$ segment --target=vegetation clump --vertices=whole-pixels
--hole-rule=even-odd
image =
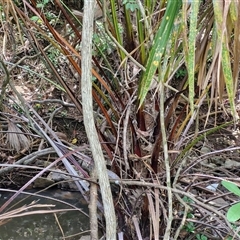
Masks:
[[[239,207],[236,196],[238,196],[239,129],[239,79],[240,41],[239,37],[240,5],[239,1],[219,1],[133,0],[115,1],[97,0],[94,8],[93,37],[86,42],[84,25],[87,1],[28,1],[0,0],[1,44],[0,70],[1,74],[0,111],[0,162],[1,188],[20,188],[0,209],[0,220],[13,199],[25,189],[35,185],[39,179],[47,179],[44,183],[46,188],[58,186],[78,191],[90,206],[90,223],[97,222],[90,226],[92,237],[100,233],[108,236],[106,227],[107,217],[103,207],[107,197],[114,203],[118,239],[227,239],[240,238],[238,226],[239,214],[235,214]],[[83,56],[83,52],[90,52],[91,62],[91,86],[94,122],[97,135],[95,145],[90,143],[93,131],[86,131],[87,127],[85,107],[87,88],[84,64],[89,54]],[[101,171],[108,176],[111,187],[112,196],[101,195]],[[100,168],[95,151],[100,142],[107,169]],[[58,172],[59,176],[53,179],[52,172]]]

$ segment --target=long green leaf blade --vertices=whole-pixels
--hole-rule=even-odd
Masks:
[[[170,35],[173,28],[173,24],[178,12],[180,8],[181,1],[171,0],[170,0],[167,5],[166,11],[158,31],[154,39],[154,43],[149,54],[149,55],[146,66],[146,70],[143,75],[141,81],[141,83],[138,96],[140,105],[141,106],[146,96],[152,81],[154,75],[161,61],[161,59],[163,55]]]
[[[235,120],[239,119],[239,117],[236,111],[235,102],[234,103],[235,94],[234,85],[234,81],[232,73],[231,62],[229,51],[230,51],[228,46],[229,38],[227,31],[227,23],[228,13],[230,4],[228,1],[224,6],[221,2],[215,1],[213,1],[214,9],[214,13],[216,18],[216,22],[218,38],[220,39],[221,43],[221,61],[224,78],[229,101],[232,113]]]
[[[197,28],[197,20],[198,16],[199,6],[200,1],[198,0],[196,0],[191,2],[191,7],[190,22],[189,42],[188,40],[189,45],[188,48],[189,48],[188,55],[186,60],[188,72],[189,93],[189,98],[191,111],[193,114],[194,106],[194,97],[195,93],[194,89],[195,79],[195,55],[196,39],[197,33],[198,35]]]

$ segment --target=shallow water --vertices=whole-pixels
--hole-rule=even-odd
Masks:
[[[63,237],[69,240],[81,239],[79,238],[84,235],[89,235],[89,220],[88,216],[84,215],[83,212],[88,213],[88,208],[79,192],[68,192],[56,189],[57,190],[49,190],[39,193],[50,198],[54,198],[60,201],[64,201],[65,203],[60,203],[53,199],[48,199],[44,197],[21,194],[7,208],[7,212],[16,209],[37,200],[37,204],[52,204],[56,207],[46,208],[47,207],[39,208],[34,208],[26,212],[42,210],[72,209],[74,209],[70,206],[66,204],[73,204],[77,209],[73,211],[66,211],[54,214],[52,213],[37,214],[13,218],[8,222],[3,224],[0,219],[0,240],[22,240],[26,239],[35,240],[53,240],[64,239]],[[0,191],[0,204],[1,206],[15,193]],[[83,232],[86,231],[86,234],[78,234]],[[60,227],[63,231],[61,233]],[[1,220],[1,213],[0,218]]]

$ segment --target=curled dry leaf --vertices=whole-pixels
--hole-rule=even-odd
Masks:
[[[67,135],[62,132],[55,132],[55,133],[59,139],[67,141],[68,139]]]
[[[17,125],[10,121],[8,121],[8,128],[7,139],[7,143],[11,149],[16,150],[14,151],[18,152],[22,149],[29,149],[30,145],[30,141],[29,140],[24,134],[22,131]]]

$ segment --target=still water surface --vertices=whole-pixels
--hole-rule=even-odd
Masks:
[[[16,200],[8,207],[8,211],[21,207],[34,201],[37,201],[37,204],[52,204],[56,207],[46,208],[35,208],[31,210],[50,209],[74,209],[66,203],[74,205],[77,209],[73,211],[67,211],[55,214],[51,213],[37,214],[13,218],[8,222],[3,224],[0,219],[0,240],[26,240],[24,239],[33,240],[57,240],[64,239],[63,236],[68,240],[77,240],[84,235],[89,235],[89,218],[84,213],[88,213],[88,208],[80,193],[76,192],[68,192],[56,189],[57,190],[48,190],[41,193],[40,194],[50,198],[54,198],[60,201],[64,201],[65,203],[61,203],[52,199],[48,199],[44,197],[22,194],[18,196]],[[0,191],[0,207],[15,193]],[[0,218],[1,220],[1,213]]]

